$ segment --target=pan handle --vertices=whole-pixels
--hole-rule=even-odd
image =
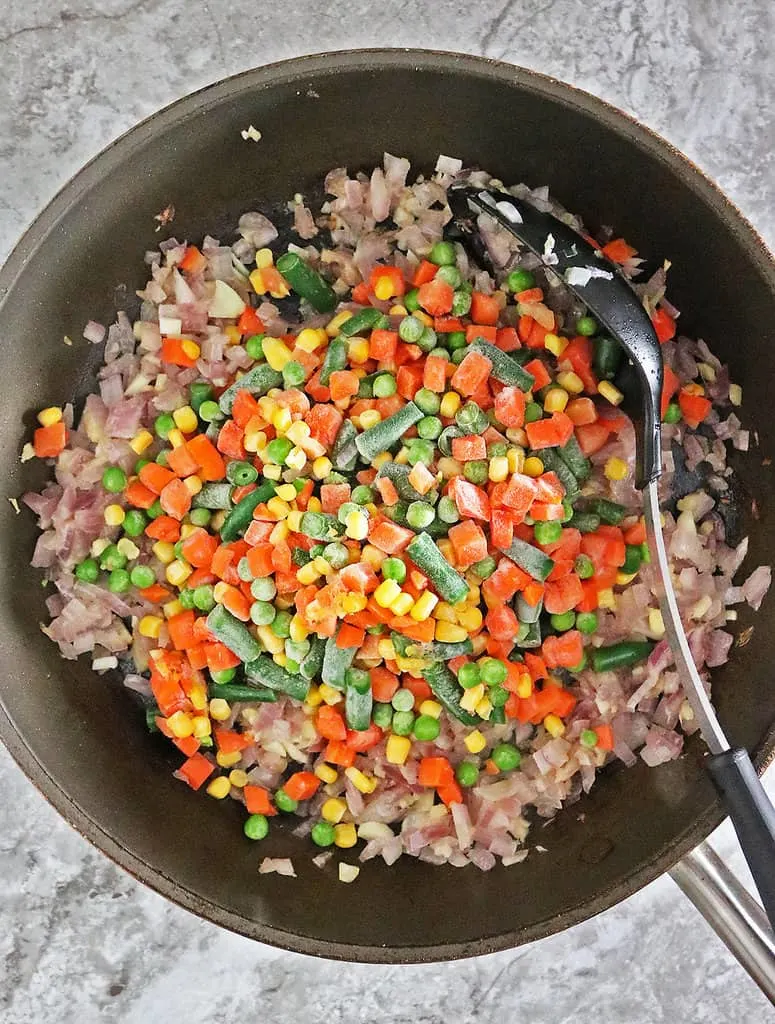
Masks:
[[[708,843],[703,843],[671,869],[670,875],[770,1001],[775,1005],[775,939],[764,911]]]

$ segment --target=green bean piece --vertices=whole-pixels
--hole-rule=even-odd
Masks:
[[[298,254],[288,252],[277,259],[276,266],[278,271],[285,279],[293,291],[306,300],[319,312],[332,312],[336,306],[338,301],[336,294],[328,283],[319,273],[307,265]]]

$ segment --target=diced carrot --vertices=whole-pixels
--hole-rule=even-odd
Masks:
[[[591,340],[587,337],[579,335],[573,338],[563,352],[560,358],[560,367],[572,369],[581,379],[585,390],[592,395],[597,393],[598,381],[592,369],[593,351]]]
[[[169,469],[154,462],[149,462],[141,468],[138,475],[141,482],[151,491],[156,495],[159,496],[166,485],[175,479],[175,474]]]
[[[490,505],[488,497],[485,491],[460,477],[454,477],[450,484],[449,493],[455,502],[457,509],[461,516],[478,519],[485,522],[489,522],[490,514]]]
[[[262,541],[253,546],[247,553],[246,558],[250,572],[254,578],[264,578],[272,575],[274,570],[272,558],[273,550],[273,545],[267,541]]]
[[[366,305],[370,305],[370,297],[368,284],[365,282],[361,282],[353,288],[351,297],[353,302],[359,304]]]
[[[420,286],[417,298],[420,306],[432,316],[441,316],[449,313],[452,308],[454,296],[454,289],[445,281],[436,278]]]
[[[166,485],[162,491],[159,498],[162,507],[166,513],[176,519],[182,520],[191,508],[192,494],[182,480],[175,478]]]
[[[205,644],[197,644],[186,651],[191,668],[198,671],[204,670],[207,666],[207,653]]]
[[[272,558],[272,564],[275,572],[280,574],[289,573],[293,570],[293,566],[291,550],[289,546],[286,542],[282,541],[273,545]]]
[[[652,322],[659,341],[662,344],[674,337],[676,333],[676,320],[666,312],[666,310],[660,308],[655,311],[652,316]]]
[[[129,482],[124,492],[127,503],[137,508],[148,509],[156,502],[157,495],[147,487],[138,479]]]
[[[445,757],[439,756],[435,757],[425,757],[420,760],[418,768],[418,781],[420,785],[432,787],[444,786],[454,781],[454,774],[450,761]]]
[[[345,768],[353,765],[356,757],[356,751],[350,748],[344,741],[330,740],[323,753],[324,760],[328,762]]]
[[[375,407],[384,420],[403,407],[404,402],[400,394],[396,393],[394,395],[379,399],[375,403]]]
[[[690,394],[683,389],[679,392],[678,401],[684,419],[691,428],[695,429],[706,419],[710,412],[712,407],[710,400],[701,395]]]
[[[537,581],[531,580],[523,587],[522,594],[525,601],[532,607],[536,607],[543,597],[545,589],[543,584]]]
[[[249,485],[235,486],[231,493],[232,500],[235,505],[242,501],[246,497],[256,489],[256,484],[247,484]]]
[[[218,545],[217,538],[203,528],[197,528],[181,542],[181,550],[185,559],[192,565],[196,567],[209,568]]]
[[[193,789],[197,791],[215,770],[215,766],[201,753],[195,753],[185,761],[183,765],[178,769],[177,775]]]
[[[246,306],[243,312],[240,316],[237,322],[237,328],[242,335],[252,335],[264,333],[265,328],[262,321],[252,307]]]
[[[205,482],[220,481],[225,475],[225,464],[221,455],[211,441],[202,433],[189,439],[187,445],[188,451],[195,459],[199,467],[199,474]]]
[[[514,526],[511,514],[507,511],[499,509],[492,509],[490,517],[490,540],[493,547],[499,548],[503,549],[509,547],[513,540]]]
[[[155,540],[176,543],[180,536],[180,522],[174,518],[170,516],[163,515],[158,517],[150,522],[145,529],[145,535]]]
[[[330,399],[330,392],[328,387],[320,383],[320,369],[318,369],[306,383],[305,388],[307,394],[317,403],[327,403]],[[311,412],[317,407],[313,406]]]
[[[543,302],[544,295],[542,289],[538,287],[533,287],[516,293],[515,298],[518,303],[523,303]]]
[[[538,487],[535,479],[523,474],[514,472],[501,493],[501,503],[512,511],[513,521],[522,521],[530,510],[538,492]]]
[[[570,630],[560,635],[547,637],[542,646],[542,653],[548,668],[561,667],[570,668],[577,665],[581,662],[583,654],[583,643],[581,633],[577,630]]]
[[[353,626],[346,622],[343,622],[337,635],[336,642],[336,646],[343,649],[353,647],[359,648],[363,643],[365,636],[364,629]]]
[[[584,454],[588,456],[593,454],[600,450],[607,443],[610,433],[609,429],[600,419],[596,422],[591,424],[578,426],[576,428],[576,436],[579,446]]]
[[[404,294],[406,286],[403,274],[398,267],[378,264],[372,269],[370,277],[369,284],[371,292],[376,292],[377,287],[387,279],[390,283],[392,287],[391,297],[398,297]]]
[[[494,572],[483,582],[482,589],[486,600],[490,599],[496,602],[509,601],[517,591],[523,591],[530,581],[529,575],[504,556],[499,562]]]
[[[647,538],[646,528],[644,520],[640,518],[637,523],[624,532],[624,540],[627,545],[640,545],[646,542]]]
[[[459,784],[455,781],[437,787],[437,792],[439,797],[446,806],[457,803],[463,803],[462,791]]]
[[[372,695],[374,700],[381,703],[389,703],[399,687],[399,681],[396,675],[383,666],[379,666],[370,670],[370,675],[372,690]]]
[[[177,477],[182,478],[196,474],[199,468],[198,462],[188,449],[187,445],[184,444],[168,452],[167,457],[167,465],[174,472]]]
[[[236,392],[232,406],[232,417],[239,426],[245,429],[251,419],[255,416],[260,415],[260,408],[256,400],[247,388],[242,388]]]
[[[151,603],[159,603],[168,599],[171,593],[165,587],[157,583],[148,587],[140,589],[138,592],[143,599]]]
[[[227,671],[230,669],[238,667],[240,663],[239,657],[223,644],[219,642],[209,642],[206,646],[207,664],[210,672]]]
[[[461,332],[465,330],[464,324],[459,318],[451,316],[435,317],[433,327],[436,333],[444,333]]]
[[[399,338],[398,333],[394,331],[382,329],[373,329],[369,339],[369,357],[380,362],[390,362],[394,360],[396,355]]]
[[[432,391],[439,393],[444,392],[446,384],[446,371],[448,360],[444,358],[435,356],[426,358],[423,375],[423,387]]]
[[[487,447],[483,436],[479,435],[466,435],[462,437],[453,437],[451,446],[453,458],[462,462],[476,460],[484,460],[487,456]]]
[[[527,651],[524,655],[525,663],[531,679],[533,683],[542,679],[546,679],[549,673],[545,661],[540,655]]]
[[[526,424],[524,428],[527,434],[530,447],[535,450],[545,448],[565,445],[573,434],[574,428],[573,423],[564,412],[554,412],[549,419],[539,420]]]
[[[410,344],[400,341],[396,347],[395,364],[400,366],[420,360],[423,354],[422,348],[415,344]]]
[[[193,735],[182,738],[173,737],[172,740],[173,744],[185,755],[189,757],[196,753],[201,743]]]
[[[230,586],[224,593],[222,599],[223,606],[235,617],[241,621],[246,622],[250,620],[250,610],[251,600],[247,598],[236,586]]]
[[[423,259],[418,266],[412,281],[413,286],[417,288],[433,280],[439,268],[437,265],[428,260]]]
[[[167,626],[172,643],[176,650],[183,650],[195,646],[198,642],[193,633],[193,626],[195,618],[194,610],[185,610],[167,619]]]
[[[231,459],[241,460],[245,458],[245,450],[243,446],[244,431],[232,420],[227,420],[220,429],[216,445],[219,452]]]
[[[465,332],[466,334],[466,342],[470,343],[478,339],[482,339],[491,343],[495,344],[497,337],[497,327],[489,325],[471,324],[466,326]]]
[[[522,347],[517,330],[513,327],[508,326],[506,327],[501,327],[497,329],[495,343],[498,348],[506,352],[514,351]]]
[[[329,386],[332,400],[336,402],[340,402],[349,398],[357,393],[359,386],[359,379],[354,372],[347,370],[335,370],[330,375]]]
[[[266,816],[275,816],[278,812],[272,802],[271,796],[268,790],[263,787],[252,784],[248,784],[241,789],[243,794],[246,810],[251,814],[260,814]]]
[[[494,407],[497,420],[506,427],[519,428],[523,426],[527,401],[526,395],[519,387],[505,386],[495,397]]]
[[[410,471],[408,475],[408,482],[420,493],[424,495],[428,493],[436,484],[436,478],[423,463],[417,463]]]
[[[36,456],[40,458],[56,458],[64,449],[67,442],[67,428],[64,422],[60,421],[49,426],[38,427],[34,432],[33,439],[33,448]]]
[[[610,241],[601,250],[604,255],[612,261],[619,264],[623,264],[636,255],[637,251],[632,247],[622,238],[618,238]]]
[[[487,539],[481,527],[472,520],[468,519],[450,526],[448,535],[455,553],[456,564],[461,568],[465,568],[487,557]]]
[[[534,319],[530,329],[530,333],[525,343],[526,347],[536,350],[545,348],[545,339],[549,329]]]
[[[375,723],[371,722],[367,728],[363,730],[352,730],[348,729],[345,744],[348,749],[353,752],[364,752],[376,746],[383,739],[383,732]]]
[[[504,604],[488,610],[485,620],[485,624],[490,635],[497,640],[505,641],[512,640],[516,635],[519,626],[519,622],[513,610],[508,605]]]
[[[583,597],[581,582],[575,573],[570,573],[554,581],[547,581],[545,585],[544,606],[547,612],[560,615],[572,610]]]
[[[320,497],[322,509],[324,513],[336,513],[343,504],[350,500],[351,488],[347,482],[342,484],[322,484],[320,491]]]
[[[421,387],[424,374],[423,366],[419,364],[404,365],[399,367],[396,376],[397,393],[403,398],[410,401]]]
[[[221,579],[224,579],[235,558],[235,554],[229,545],[220,545],[215,551],[211,563],[211,572]]]
[[[375,485],[385,505],[395,505],[399,500],[399,496],[392,481],[384,477],[376,478]]]
[[[588,398],[579,398],[571,400],[564,410],[575,426],[587,425],[595,422],[597,418],[597,411],[593,401]]]
[[[244,539],[248,545],[253,546],[259,543],[268,541],[271,534],[275,527],[275,524],[269,521],[265,521],[253,519],[244,534]]]
[[[497,324],[500,313],[500,307],[497,298],[493,295],[485,295],[484,293],[473,291],[471,297],[471,304],[470,315],[473,322],[477,324],[486,325],[493,325]]]
[[[402,634],[419,643],[428,643],[432,641],[434,637],[435,627],[434,619],[429,619],[422,622],[414,622],[411,618],[396,624],[394,619],[389,620],[399,626]]]
[[[378,585],[378,579],[372,567],[367,562],[358,562],[349,564],[340,570],[339,577],[346,588],[351,591],[363,594],[371,593]]]
[[[565,517],[565,511],[563,505],[558,503],[548,503],[536,501],[531,507],[530,512],[531,517],[537,522],[549,522],[562,521]]]
[[[193,357],[186,352],[184,346],[185,339],[173,337],[162,338],[161,353],[162,362],[187,368],[194,368],[196,365],[196,357]]]
[[[307,771],[300,771],[292,774],[283,785],[284,792],[293,800],[299,801],[308,799],[315,794],[321,784],[321,779],[316,776],[313,772]]]
[[[551,380],[549,373],[545,365],[541,360],[536,358],[525,364],[524,369],[535,378],[532,390],[536,392],[547,386]]]
[[[316,718],[316,727],[319,734],[325,739],[342,741],[346,740],[347,730],[344,719],[341,712],[335,708],[322,703],[318,710]]]
[[[368,536],[370,543],[386,553],[392,555],[405,549],[414,536],[413,532],[386,519],[376,522],[370,521]]]
[[[608,724],[597,725],[594,730],[597,736],[598,740],[597,746],[602,750],[607,751],[613,751],[614,747],[614,739],[612,726]]]
[[[190,245],[186,248],[183,258],[178,265],[179,269],[191,274],[203,272],[206,268],[208,263],[207,259],[196,246]]]
[[[330,405],[320,404],[314,404],[305,417],[305,421],[310,429],[311,436],[328,448],[333,445],[343,421],[344,417],[341,411]]]

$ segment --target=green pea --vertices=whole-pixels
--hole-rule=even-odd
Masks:
[[[456,266],[447,266],[440,268],[436,275],[436,279],[440,280],[450,285],[454,289],[458,289],[463,280],[459,270]]]
[[[488,578],[492,575],[496,568],[496,560],[491,556],[487,556],[486,558],[474,564],[472,568],[475,574],[483,580]]]
[[[507,290],[516,294],[535,287],[535,277],[533,273],[527,270],[522,269],[518,269],[511,272],[506,279]]]
[[[346,524],[349,516],[353,512],[357,512],[361,513],[361,508],[352,501],[347,501],[340,506],[337,512],[337,517],[340,523]],[[320,553],[322,556],[325,549],[325,545]],[[315,554],[313,557],[317,557]],[[310,552],[312,555],[312,550]]]
[[[396,735],[407,736],[411,733],[413,727],[415,715],[410,711],[397,711],[393,714],[392,721],[392,730]]]
[[[178,599],[181,605],[184,610],[193,610],[194,606],[193,595],[194,591],[190,588],[184,588],[179,592]]]
[[[283,366],[282,373],[283,381],[286,388],[295,388],[302,384],[306,378],[306,372],[303,366],[295,360],[291,360]]]
[[[501,685],[490,686],[488,693],[489,700],[494,707],[503,707],[507,702],[510,696],[510,692],[506,688]]]
[[[109,545],[102,553],[100,559],[100,564],[102,568],[110,572],[116,569],[123,569],[127,563],[127,557],[114,545]]]
[[[487,454],[488,458],[502,457],[507,455],[510,446],[504,442],[495,442],[487,445]]]
[[[432,328],[425,326],[423,332],[419,339],[416,343],[424,353],[428,353],[436,347],[438,342],[436,333]]]
[[[340,569],[347,565],[349,561],[349,552],[346,546],[339,542],[332,542],[325,546],[322,557],[335,569]]]
[[[563,499],[562,503],[564,514],[562,520],[560,520],[561,524],[566,524],[572,519],[574,512],[572,503],[566,499]]]
[[[435,512],[432,506],[426,502],[422,501],[415,501],[409,504],[407,511],[407,522],[410,527],[415,530],[423,530],[434,521],[436,517]]]
[[[372,713],[372,720],[377,726],[383,729],[387,729],[391,724],[393,716],[393,707],[388,703],[374,703]]]
[[[463,472],[465,479],[474,484],[479,485],[486,483],[488,478],[488,464],[486,460],[473,460],[464,463]]]
[[[376,398],[383,398],[390,397],[396,393],[397,386],[395,378],[391,373],[380,374],[374,379],[373,386],[373,393]]]
[[[455,501],[447,495],[443,495],[439,499],[436,511],[439,519],[445,523],[452,524],[458,522],[460,517]]]
[[[215,606],[215,599],[212,585],[207,584],[203,584],[194,588],[193,599],[195,608],[206,613],[211,611]]]
[[[309,554],[311,560],[322,555],[325,549],[325,545],[321,544],[314,544],[309,550]]]
[[[409,465],[414,465],[421,463],[428,465],[433,461],[434,455],[434,446],[429,440],[420,438],[412,438],[406,445]]]
[[[674,424],[679,423],[682,417],[682,413],[679,404],[671,402],[667,408],[663,419],[665,423]]]
[[[413,400],[420,410],[427,416],[434,416],[439,412],[441,400],[439,395],[427,388],[420,388],[416,393]]]
[[[550,616],[550,622],[552,627],[559,632],[563,632],[573,628],[576,618],[575,614],[572,610],[564,613],[555,613]]]
[[[413,709],[415,700],[414,694],[410,690],[403,688],[399,688],[393,696],[391,703],[395,711],[400,712],[408,712]]]
[[[225,684],[233,681],[236,675],[236,670],[234,667],[229,669],[215,671],[211,671],[210,675],[213,681],[217,684]]]
[[[489,658],[479,665],[480,671],[481,681],[489,686],[500,685],[506,680],[508,674],[506,665],[498,659]]]
[[[594,729],[584,729],[580,735],[579,739],[581,744],[586,747],[593,748],[598,745],[598,736]]]
[[[185,561],[185,556],[183,552],[182,545],[183,541],[176,541],[173,547],[174,554],[177,559]]]
[[[99,566],[95,558],[86,558],[75,567],[75,574],[76,578],[83,582],[95,583],[99,577]]]
[[[250,587],[253,598],[260,601],[270,601],[276,596],[276,586],[274,582],[270,577],[256,579],[252,582]]]
[[[252,840],[262,840],[268,835],[269,829],[269,823],[267,818],[261,814],[252,814],[246,820],[243,827],[244,833],[246,837]]]
[[[124,593],[131,587],[130,574],[126,569],[115,569],[110,572],[108,579],[108,588],[111,592],[118,593]]]
[[[281,811],[285,813],[292,813],[296,811],[298,807],[298,801],[292,798],[281,788],[275,792],[274,800],[276,807]]]
[[[403,304],[409,313],[415,313],[420,307],[418,293],[419,289],[415,288],[404,295]]]
[[[487,429],[489,422],[486,416],[482,411],[477,404],[472,401],[467,401],[458,411],[455,416],[456,425],[467,434],[477,434],[482,433]]]
[[[519,767],[521,760],[521,754],[517,747],[512,744],[506,743],[500,743],[494,747],[491,754],[491,758],[500,771],[512,771]]]
[[[138,509],[129,509],[126,513],[124,521],[122,525],[125,534],[130,537],[135,537],[141,535],[145,528],[147,521],[146,517],[142,511]]]
[[[467,344],[465,332],[459,331],[451,332],[446,335],[447,348],[451,351],[459,350],[465,348]]]
[[[375,494],[371,487],[366,485],[358,485],[353,490],[351,496],[353,502],[361,506],[374,502]]]
[[[206,400],[200,406],[198,414],[201,420],[208,423],[215,422],[222,419],[223,415],[217,402],[210,400]]]
[[[158,497],[149,508],[145,510],[148,517],[153,520],[164,514],[164,510]]]
[[[157,455],[155,459],[156,463],[166,468],[168,464],[168,456],[169,452],[165,449],[160,451]]]
[[[145,466],[150,464],[152,460],[148,458],[143,457],[138,459],[135,463],[134,468],[134,474],[139,475],[141,471]]]
[[[413,732],[416,739],[421,742],[432,742],[438,737],[440,730],[440,726],[438,720],[432,716],[420,714],[415,720],[413,727]]]
[[[625,561],[621,567],[621,572],[628,574],[636,573],[640,569],[642,561],[641,545],[626,545]]]
[[[424,416],[416,425],[418,436],[427,440],[434,440],[438,438],[443,428],[441,420],[435,416]]]
[[[203,402],[212,398],[213,391],[212,386],[208,383],[200,381],[195,381],[190,384],[189,389],[189,402],[193,410],[198,414],[200,408]]]
[[[456,253],[453,243],[446,241],[439,241],[432,246],[428,259],[438,266],[451,266],[456,264]]]
[[[329,847],[334,843],[335,837],[335,827],[332,823],[322,820],[315,823],[310,834],[312,840],[318,847]]]
[[[285,437],[277,437],[268,443],[264,449],[265,461],[277,464],[283,465],[293,447],[292,442]]]
[[[189,514],[189,518],[192,525],[199,527],[208,527],[212,514],[210,510],[205,508],[193,508]]]
[[[275,619],[277,612],[274,606],[267,601],[256,600],[252,603],[250,610],[251,621],[257,625],[270,625]]]
[[[244,346],[249,356],[254,360],[264,360],[263,342],[264,334],[257,334],[252,336],[245,342]]]
[[[168,413],[161,413],[156,419],[154,423],[154,429],[157,435],[164,440],[166,440],[171,430],[175,429],[175,423],[172,415]]]
[[[538,403],[530,402],[526,404],[525,415],[525,423],[535,422],[539,420],[543,417],[543,409]]]
[[[277,612],[272,622],[270,627],[275,636],[286,640],[290,635],[290,624],[293,616],[288,611],[282,610]]]
[[[461,761],[457,766],[455,773],[458,782],[461,786],[469,788],[477,784],[480,772],[479,767],[474,763],[470,761]]]
[[[579,335],[590,337],[595,335],[598,329],[597,321],[592,316],[581,316],[576,321],[576,330]]]
[[[130,580],[132,585],[140,589],[144,589],[153,585],[156,581],[156,576],[152,568],[146,565],[135,565],[130,572]]]
[[[543,545],[552,544],[560,540],[563,531],[561,523],[557,521],[550,521],[548,522],[536,522],[534,528],[535,539],[538,544]]]
[[[400,584],[404,582],[407,572],[405,563],[401,559],[394,557],[388,557],[383,562],[381,568],[381,573],[384,579],[389,579],[394,580]]]
[[[594,574],[595,568],[591,558],[585,554],[581,554],[576,557],[574,564],[574,570],[580,579],[590,579]]]
[[[599,622],[597,612],[591,611],[589,612],[579,612],[576,616],[576,628],[583,634],[592,634],[597,630]]]
[[[472,302],[472,298],[469,292],[462,290],[455,290],[453,297],[451,312],[452,316],[459,317],[467,315],[470,310]]]
[[[458,671],[458,681],[464,689],[470,689],[480,684],[481,678],[480,666],[474,662],[467,662],[462,665]]]
[[[117,466],[109,466],[104,470],[102,478],[102,484],[105,490],[111,493],[119,493],[123,491],[127,483],[127,478],[124,470]]]
[[[409,344],[416,344],[422,338],[426,325],[418,318],[413,315],[408,315],[401,320],[398,329],[398,333],[401,340]]]
[[[459,348],[452,351],[450,357],[453,364],[458,365],[462,362],[465,357],[466,353],[466,349]]]

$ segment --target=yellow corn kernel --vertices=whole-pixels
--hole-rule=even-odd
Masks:
[[[489,698],[483,697],[477,704],[475,710],[476,714],[484,720],[489,720],[491,713],[492,715],[493,706]]]
[[[345,769],[345,774],[359,792],[366,794],[373,792],[376,788],[377,782],[375,778],[366,775],[356,767],[352,766]]]
[[[485,697],[485,685],[481,683],[466,690],[460,700],[460,704],[463,709],[471,713],[475,711],[477,706]]]
[[[522,428],[509,427],[505,432],[508,440],[513,444],[522,448],[528,447],[528,438],[525,430]]]
[[[637,572],[629,574],[619,571],[616,576],[616,584],[622,586],[627,586],[635,579],[638,574]]]
[[[298,445],[310,437],[310,427],[302,420],[298,420],[291,423],[285,431],[285,435],[294,445]]]
[[[366,544],[361,551],[361,560],[365,561],[374,568],[379,568],[385,559],[385,555],[381,550],[370,544]]]
[[[584,385],[580,377],[574,371],[563,371],[557,375],[557,383],[568,392],[574,395],[583,393]]]
[[[124,522],[125,516],[125,510],[121,505],[115,504],[109,504],[104,510],[103,516],[105,523],[109,526],[119,526]]]
[[[629,474],[629,468],[625,460],[617,457],[613,456],[606,461],[604,468],[604,473],[607,478],[613,481],[621,481],[627,478]]]
[[[313,559],[312,563],[321,576],[329,574],[332,570],[331,564],[322,556],[317,556]]]
[[[278,434],[284,434],[293,423],[291,411],[286,407],[278,406],[273,413],[271,421]]]
[[[319,692],[322,699],[328,706],[333,706],[342,700],[342,692],[325,683],[321,683],[319,687]]]
[[[268,463],[263,466],[262,474],[268,479],[276,481],[281,479],[282,475],[282,465]]]
[[[227,344],[232,345],[236,345],[240,343],[242,339],[242,335],[236,325],[229,325],[224,328],[224,333],[227,339]]]
[[[277,496],[273,496],[267,503],[267,508],[278,521],[286,518],[290,511],[290,507],[288,503]]]
[[[481,597],[480,589],[477,583],[469,583],[468,593],[465,600],[470,604],[478,605],[480,601]]]
[[[325,333],[328,337],[333,338],[337,336],[343,324],[353,316],[352,312],[348,311],[341,311],[332,318],[326,326]]]
[[[226,595],[229,593],[230,586],[221,580],[215,584],[213,594],[216,602],[221,603]]]
[[[168,582],[174,586],[181,587],[193,572],[193,568],[187,563],[181,560],[175,559],[166,567],[165,576]]]
[[[266,446],[267,442],[267,435],[262,431],[258,431],[246,430],[243,441],[243,444],[246,450],[251,453],[256,453],[263,450]]]
[[[268,626],[258,626],[257,633],[261,641],[268,652],[274,655],[284,651],[284,640],[276,636]]]
[[[389,579],[383,581],[374,592],[374,598],[379,606],[385,608],[389,608],[395,600],[402,592],[396,580]]]
[[[258,268],[250,273],[249,278],[250,283],[254,290],[258,294],[265,294],[266,289],[260,269]]]
[[[161,541],[157,541],[152,547],[153,554],[163,564],[168,565],[175,560],[175,555],[174,546],[171,542]]]
[[[602,395],[609,402],[614,405],[619,405],[623,400],[624,394],[609,381],[601,381],[598,386],[598,393]]]
[[[319,687],[315,684],[311,685],[304,702],[309,707],[314,708],[323,703],[323,699],[319,691]]]
[[[477,728],[465,736],[464,743],[468,751],[473,754],[479,754],[486,746],[486,738]]]
[[[361,365],[367,362],[369,358],[369,342],[364,338],[356,336],[349,339],[347,350],[348,358],[351,364]]]
[[[616,608],[616,598],[612,588],[607,588],[606,589],[598,591],[598,606],[601,608],[613,610]]]
[[[341,798],[330,798],[322,804],[320,812],[323,819],[333,824],[339,823],[347,810],[347,805],[345,800]]]
[[[411,750],[411,741],[408,737],[391,734],[387,739],[385,752],[387,761],[392,764],[401,765],[405,763]]]
[[[177,427],[169,431],[167,439],[173,448],[180,448],[185,442],[182,432]]]
[[[303,511],[296,509],[291,509],[285,522],[287,523],[290,532],[298,532],[300,528]]]
[[[665,626],[662,613],[659,608],[654,608],[649,611],[648,620],[649,631],[657,638],[661,638],[665,633]]]
[[[517,696],[523,699],[526,699],[532,695],[534,688],[533,682],[530,676],[526,672],[518,679],[516,690]]]
[[[182,523],[180,529],[180,537],[182,541],[190,536],[200,528],[191,523]]]
[[[116,546],[120,553],[124,555],[130,561],[138,558],[140,551],[139,547],[128,537],[123,537],[117,542]]]
[[[381,422],[382,418],[381,414],[375,409],[365,410],[360,416],[360,421],[362,429],[369,429]]]
[[[738,407],[742,404],[742,389],[740,385],[736,384],[730,384],[729,389],[729,400],[732,405]]]
[[[392,640],[387,638],[378,640],[378,653],[380,657],[387,661],[396,659],[396,652]]]
[[[358,540],[364,540],[368,536],[369,520],[365,512],[361,510],[353,510],[346,516],[345,531],[345,536],[351,539]]]
[[[409,615],[414,621],[421,622],[426,621],[430,616],[439,601],[438,596],[426,589],[415,602],[409,611]]]
[[[228,768],[232,768],[240,762],[241,758],[241,752],[237,751],[229,753],[219,751],[216,755],[216,762],[221,767]]]
[[[524,474],[531,477],[539,477],[544,471],[544,465],[540,458],[532,456],[525,459],[523,470]]]
[[[382,301],[388,300],[394,296],[395,292],[395,287],[393,282],[388,275],[382,275],[377,279],[374,289],[375,296]]]
[[[44,427],[54,426],[62,420],[63,416],[63,410],[59,407],[47,407],[39,412],[37,416],[38,422]]]
[[[454,549],[450,541],[446,538],[441,538],[438,542],[437,546],[444,557],[453,567],[455,563],[455,556]]]
[[[447,418],[453,418],[461,406],[461,397],[457,392],[451,391],[445,393],[441,399],[440,408],[440,416]]]
[[[283,652],[277,652],[272,655],[274,662],[279,666],[283,668],[287,665],[288,660],[287,655]]]
[[[209,704],[209,711],[211,718],[217,721],[225,721],[231,716],[231,708],[227,701],[221,698],[212,698]]]
[[[388,452],[383,452],[376,456],[372,461],[371,465],[377,470],[387,463],[393,461],[392,455]]]
[[[255,261],[257,269],[265,269],[273,266],[274,260],[273,254],[271,248],[261,248],[256,253]]]
[[[433,617],[438,620],[448,622],[453,624],[457,622],[457,614],[452,606],[446,602],[440,601],[436,605],[433,613]]]
[[[201,712],[205,711],[208,707],[207,690],[204,684],[195,683],[191,688],[189,694],[189,698],[195,710]]]
[[[277,407],[277,403],[274,398],[269,395],[265,395],[258,398],[258,403],[261,414],[267,422],[270,422],[273,415]]]
[[[200,739],[210,735],[212,730],[211,723],[209,717],[201,715],[197,715],[192,719],[193,729],[193,734],[195,738]],[[205,710],[203,708],[196,710]],[[206,705],[206,697],[205,699],[205,707]]]
[[[390,604],[390,610],[397,616],[402,616],[407,614],[414,605],[414,599],[410,594],[403,592]]]
[[[338,773],[335,768],[330,765],[321,762],[314,770],[315,775],[328,785],[330,785],[336,782],[338,778]]]
[[[298,582],[305,586],[315,582],[319,579],[321,575],[312,562],[310,562],[298,569],[296,575]]]
[[[304,641],[309,636],[309,631],[302,618],[296,613],[292,618],[289,626],[290,634],[290,639],[296,643]]]
[[[335,834],[334,842],[337,847],[345,849],[354,847],[357,842],[357,833],[355,825],[351,823],[341,823],[336,825],[334,830]]]
[[[312,467],[313,475],[316,479],[321,480],[328,476],[332,472],[333,466],[331,461],[327,456],[322,456],[314,460]]]
[[[544,407],[545,411],[550,413],[563,412],[568,403],[569,399],[568,392],[560,387],[555,387],[548,390],[544,400]]]
[[[568,339],[559,336],[550,332],[545,335],[544,344],[545,348],[557,357],[560,357],[567,347],[569,343]]]
[[[438,719],[440,716],[443,709],[441,704],[436,701],[431,699],[427,699],[421,703],[419,710],[421,714],[429,716]]]
[[[138,631],[142,636],[153,639],[158,639],[163,622],[162,617],[151,615],[146,615],[139,620]]]
[[[488,477],[491,482],[502,482],[506,480],[509,474],[509,465],[507,456],[496,456],[490,459],[488,467]]]
[[[307,462],[307,454],[301,447],[295,446],[290,452],[286,458],[286,468],[301,471],[305,466]]]
[[[401,304],[396,304],[389,308],[389,315],[396,316],[406,316],[408,312],[405,306]]]
[[[483,617],[479,608],[470,604],[457,612],[457,621],[459,625],[467,634],[475,631],[481,627],[483,621]]]
[[[129,443],[131,448],[137,455],[141,455],[153,442],[153,435],[147,430],[140,430]]]
[[[185,738],[192,735],[193,731],[193,723],[190,715],[182,711],[177,711],[166,719],[166,723],[175,738]]]
[[[209,524],[212,531],[219,532],[225,521],[227,514],[225,510],[217,510],[212,516]]]
[[[429,327],[433,327],[433,318],[428,314],[422,310],[416,310],[412,315],[417,319],[419,319],[424,326]]]
[[[565,731],[565,726],[561,718],[557,715],[553,713],[549,713],[543,720],[543,724],[546,730],[554,737],[562,736]]]
[[[342,612],[346,615],[356,614],[364,610],[367,605],[367,599],[366,595],[350,592],[343,596],[341,602]]]
[[[705,390],[703,386],[696,382],[692,382],[682,386],[682,390],[687,394],[698,396],[702,396],[705,394]]]
[[[525,453],[523,448],[518,445],[507,450],[506,456],[510,473],[524,472],[525,457]]]
[[[292,358],[292,353],[280,338],[264,337],[262,344],[264,354],[267,361],[272,368],[277,371],[281,371]]]
[[[182,341],[181,346],[183,352],[187,355],[189,359],[195,360],[199,358],[201,353],[200,346],[192,340],[187,339]]]
[[[467,631],[460,626],[452,623],[441,620],[437,620],[435,631],[435,640],[442,642],[455,643],[465,641],[468,635]]]
[[[184,406],[173,411],[172,416],[177,427],[185,434],[189,434],[195,432],[198,428],[198,419],[196,414],[190,406]]]
[[[202,489],[203,484],[201,478],[196,475],[192,475],[184,478],[183,482],[191,495],[193,496],[199,493]]]
[[[241,769],[233,769],[229,774],[228,779],[231,785],[237,788],[241,789],[249,783],[249,779],[247,773]]]
[[[269,537],[269,542],[276,546],[284,542],[287,538],[290,532],[287,522],[287,518],[277,522]]]
[[[182,605],[178,598],[165,603],[162,607],[165,619],[168,619],[184,610]]]

